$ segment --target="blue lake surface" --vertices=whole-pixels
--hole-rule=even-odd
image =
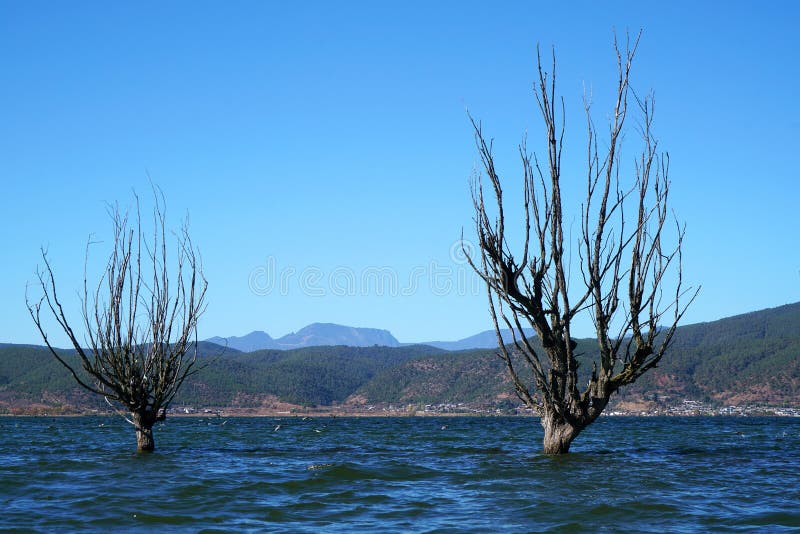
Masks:
[[[537,420],[528,418],[245,418],[173,418],[155,429],[157,452],[137,455],[132,428],[120,418],[0,417],[0,529],[16,528],[46,532],[82,531],[299,532],[339,531],[410,532],[698,532],[767,532],[800,531],[800,418],[602,418],[577,439],[569,456],[549,457],[540,454],[542,432]]]

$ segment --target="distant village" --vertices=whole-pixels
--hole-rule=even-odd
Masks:
[[[211,415],[240,416],[282,416],[286,415],[311,416],[317,415],[356,416],[532,416],[536,414],[529,408],[520,406],[508,405],[502,407],[478,405],[467,403],[415,404],[384,404],[359,405],[337,404],[329,406],[304,407],[285,405],[280,409],[214,408],[196,408],[189,406],[173,407],[170,411],[172,415],[196,416]],[[735,405],[720,407],[694,400],[686,399],[676,405],[643,409],[633,409],[613,408],[604,412],[603,416],[611,417],[630,416],[644,417],[653,416],[675,416],[680,417],[703,416],[767,416],[800,417],[800,407],[779,407],[755,404]]]
[[[685,399],[677,405],[640,411],[618,410],[612,410],[604,414],[610,416],[777,416],[800,417],[800,407],[778,407],[753,404],[733,405],[722,407],[715,407],[699,401]]]

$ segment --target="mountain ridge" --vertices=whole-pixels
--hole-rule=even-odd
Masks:
[[[492,349],[497,347],[497,334],[495,330],[491,329],[454,341],[437,341],[423,342],[418,344],[439,348],[450,351],[456,351],[482,349]],[[500,330],[504,344],[513,343],[513,337],[509,329]],[[535,336],[534,329],[525,329],[525,335],[530,338]]]
[[[215,336],[204,340],[218,345],[230,347],[243,352],[251,352],[270,349],[277,350],[289,350],[317,346],[342,346],[363,347],[376,345],[391,347],[396,347],[401,345],[388,330],[374,328],[354,327],[329,323],[316,322],[278,338],[273,338],[267,333],[263,331],[254,331],[241,337],[233,336],[227,337]]]
[[[232,336],[226,337],[216,336],[203,340],[211,343],[232,348],[242,352],[252,352],[260,350],[288,350],[316,346],[341,346],[363,347],[376,345],[390,347],[425,345],[449,351],[454,351],[493,348],[497,346],[497,333],[493,330],[486,330],[459,340],[419,342],[400,342],[386,329],[355,327],[330,323],[317,323],[309,324],[296,332],[292,332],[279,338],[274,338],[264,331],[257,330],[242,336]],[[512,335],[508,329],[504,329],[501,334],[505,343],[512,343]],[[526,335],[530,337],[536,336],[533,329],[526,329]]]

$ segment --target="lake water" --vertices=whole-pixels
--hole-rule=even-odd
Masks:
[[[0,529],[19,528],[43,531],[280,531],[303,532],[335,531],[418,532],[625,531],[636,532],[755,531],[772,532],[800,530],[800,418],[602,418],[576,440],[571,454],[556,458],[540,455],[541,430],[537,420],[525,418],[283,418],[172,418],[156,430],[156,453],[136,455],[133,429],[120,418],[40,418],[0,417]]]

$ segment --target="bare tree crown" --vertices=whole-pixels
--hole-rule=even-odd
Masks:
[[[480,176],[471,184],[480,257],[469,257],[470,263],[485,283],[501,354],[521,401],[557,422],[579,431],[594,420],[605,407],[611,394],[658,364],[670,344],[678,323],[697,292],[683,286],[681,257],[684,229],[667,208],[670,187],[668,154],[660,153],[653,132],[653,97],[638,98],[628,81],[640,36],[621,49],[614,39],[618,74],[613,112],[610,116],[608,135],[601,150],[589,100],[584,100],[587,128],[585,196],[581,204],[581,226],[578,240],[568,241],[562,198],[562,157],[564,145],[564,101],[556,96],[554,53],[550,72],[546,72],[539,49],[535,92],[546,139],[546,158],[529,153],[524,139],[519,148],[523,174],[523,243],[521,251],[511,252],[506,233],[502,183],[495,164],[491,140],[487,141],[480,123],[471,118],[483,172],[490,184],[495,206],[493,218],[487,211],[484,186]],[[572,333],[573,320],[582,313],[589,313],[594,324],[600,357],[585,389],[578,382],[578,365]],[[642,147],[632,167],[633,177],[623,177],[621,142],[631,110],[637,114]],[[570,277],[570,252],[577,250],[581,289]],[[521,377],[518,367],[522,364],[533,373],[533,385]],[[511,346],[505,346],[499,333],[506,327],[513,333]],[[673,244],[666,243],[669,224],[675,224]],[[537,333],[538,344],[525,333],[530,327]]]
[[[163,415],[185,379],[198,370],[196,336],[197,321],[205,309],[206,280],[203,275],[200,258],[191,241],[186,223],[175,235],[176,251],[169,250],[163,196],[156,190],[152,235],[143,235],[138,196],[134,221],[116,205],[109,208],[113,231],[112,248],[99,282],[90,286],[88,271],[90,241],[87,246],[81,299],[82,305],[80,322],[69,319],[57,291],[55,275],[46,251],[42,250],[43,268],[36,271],[42,294],[37,301],[26,300],[30,314],[51,353],[69,371],[80,386],[103,397],[114,406],[130,413],[138,430],[149,426]],[[52,346],[45,328],[43,313],[52,317],[67,336],[77,354],[75,358]],[[79,325],[82,335],[73,329]]]

